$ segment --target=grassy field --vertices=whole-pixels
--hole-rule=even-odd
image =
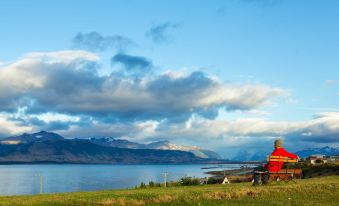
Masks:
[[[86,206],[87,205],[100,205],[104,206],[109,205],[278,205],[287,206],[291,205],[306,206],[315,206],[319,205],[334,206],[339,206],[339,176],[328,176],[330,177],[315,178],[300,180],[296,183],[287,183],[273,184],[266,186],[253,187],[250,183],[243,183],[224,185],[178,186],[180,187],[160,188],[132,189],[126,190],[117,190],[90,192],[80,192],[56,194],[51,194],[24,196],[0,197],[0,206],[8,206],[21,205],[25,206],[32,205],[36,206],[43,205],[63,206],[70,205]]]

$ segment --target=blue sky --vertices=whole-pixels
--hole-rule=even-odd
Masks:
[[[277,137],[283,137],[290,149],[328,145],[339,146],[339,17],[339,2],[334,0],[316,1],[266,0],[191,1],[16,1],[0,1],[0,92],[0,121],[3,125],[0,129],[1,137],[44,129],[48,129],[69,136],[108,135],[139,141],[150,141],[168,139],[175,143],[196,145],[215,149],[226,157],[245,148],[251,151],[267,150],[267,144]],[[69,100],[78,94],[79,101]]]

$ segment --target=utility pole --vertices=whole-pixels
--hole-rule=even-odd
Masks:
[[[164,186],[166,189],[167,185],[167,178],[168,172],[161,173],[164,175]]]

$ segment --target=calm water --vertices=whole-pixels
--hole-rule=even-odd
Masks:
[[[177,180],[185,176],[204,177],[209,176],[203,173],[209,170],[200,169],[203,167],[210,167],[214,165],[59,165],[48,164],[44,165],[0,165],[0,195],[38,194],[40,190],[40,175],[42,175],[43,193],[51,193],[77,191],[82,191],[99,190],[121,188],[130,188],[140,184],[142,182],[148,183],[149,181],[162,182],[163,178],[161,173],[168,172],[168,177],[169,181],[173,180]],[[239,168],[239,165],[223,165],[223,169]]]

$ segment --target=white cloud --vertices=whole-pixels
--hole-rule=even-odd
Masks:
[[[330,80],[325,80],[325,84],[328,86],[332,86],[338,84],[339,82],[338,80],[328,79]]]
[[[30,53],[23,57],[23,59],[28,60],[34,60],[41,61],[41,60],[49,64],[61,63],[68,64],[78,60],[94,61],[98,61],[99,57],[96,55],[92,53],[86,51],[80,50],[63,50],[65,51],[45,52],[34,52]]]
[[[27,113],[42,113],[51,112],[75,115],[82,114],[120,119],[143,120],[156,120],[166,118],[170,118],[182,121],[196,113],[208,118],[215,118],[219,107],[228,110],[250,110],[268,104],[272,98],[288,94],[286,90],[258,84],[246,85],[224,84],[216,78],[202,72],[182,73],[168,72],[164,74],[154,74],[138,79],[116,73],[109,75],[99,76],[96,71],[97,67],[100,63],[100,59],[90,52],[76,51],[38,52],[28,54],[17,61],[0,69],[0,109],[12,112],[19,107],[27,107]]]
[[[132,140],[137,140],[139,141],[162,138],[177,141],[186,141],[210,143],[216,145],[225,145],[229,147],[243,146],[262,141],[270,141],[277,137],[283,137],[291,142],[300,143],[300,142],[339,143],[339,112],[332,112],[330,113],[323,113],[316,115],[313,119],[302,121],[291,122],[283,121],[272,121],[260,118],[243,118],[231,121],[221,120],[208,120],[194,116],[185,122],[181,123],[172,123],[165,121],[142,121],[131,123],[106,123],[96,122],[84,128],[80,126],[74,126],[70,131],[64,131],[65,135],[70,136],[82,133],[85,135],[105,135],[119,137],[127,137]]]
[[[11,121],[8,120],[8,116],[5,114],[0,113],[0,138],[1,136],[4,137],[20,133],[28,132],[32,131],[32,127],[28,126],[24,126],[16,124],[15,122]]]
[[[72,122],[76,122],[80,121],[80,119],[79,117],[66,115],[65,114],[53,113],[48,112],[46,113],[45,113],[37,115],[30,115],[31,117],[35,117],[43,121],[48,122],[55,121]]]
[[[254,115],[262,116],[266,116],[271,115],[271,113],[266,111],[254,109],[253,110],[249,110],[247,113]]]
[[[318,113],[313,119],[302,121],[291,122],[283,121],[272,121],[260,118],[243,118],[231,121],[221,120],[210,120],[198,118],[194,119],[191,119],[184,124],[174,124],[162,127],[157,132],[157,136],[166,136],[170,138],[179,138],[194,139],[206,141],[221,141],[221,140],[237,142],[239,145],[243,143],[240,139],[246,139],[250,138],[254,140],[267,137],[268,138],[283,136],[294,141],[317,142],[335,142],[339,143],[339,112]]]
[[[20,133],[26,131],[37,130],[41,127],[54,128],[69,137],[79,137],[105,135],[142,140],[156,139],[160,137],[165,139],[188,140],[206,142],[211,141],[219,145],[224,144],[235,146],[255,141],[270,139],[280,135],[296,141],[321,142],[338,142],[339,134],[339,112],[320,113],[310,120],[294,122],[283,121],[279,122],[260,118],[241,118],[231,121],[215,119],[219,110],[246,111],[246,113],[263,116],[268,114],[259,110],[264,106],[271,104],[273,97],[289,96],[289,92],[283,89],[260,84],[238,84],[224,83],[216,77],[202,72],[182,72],[168,71],[162,74],[153,73],[139,79],[135,79],[114,72],[110,75],[98,75],[96,70],[101,60],[92,53],[81,51],[58,51],[60,52],[32,53],[27,55],[15,62],[3,66],[0,70],[0,109],[13,116],[11,121],[8,115],[0,117],[1,128],[0,132],[9,134]],[[24,108],[19,116],[14,115],[20,108]]]

